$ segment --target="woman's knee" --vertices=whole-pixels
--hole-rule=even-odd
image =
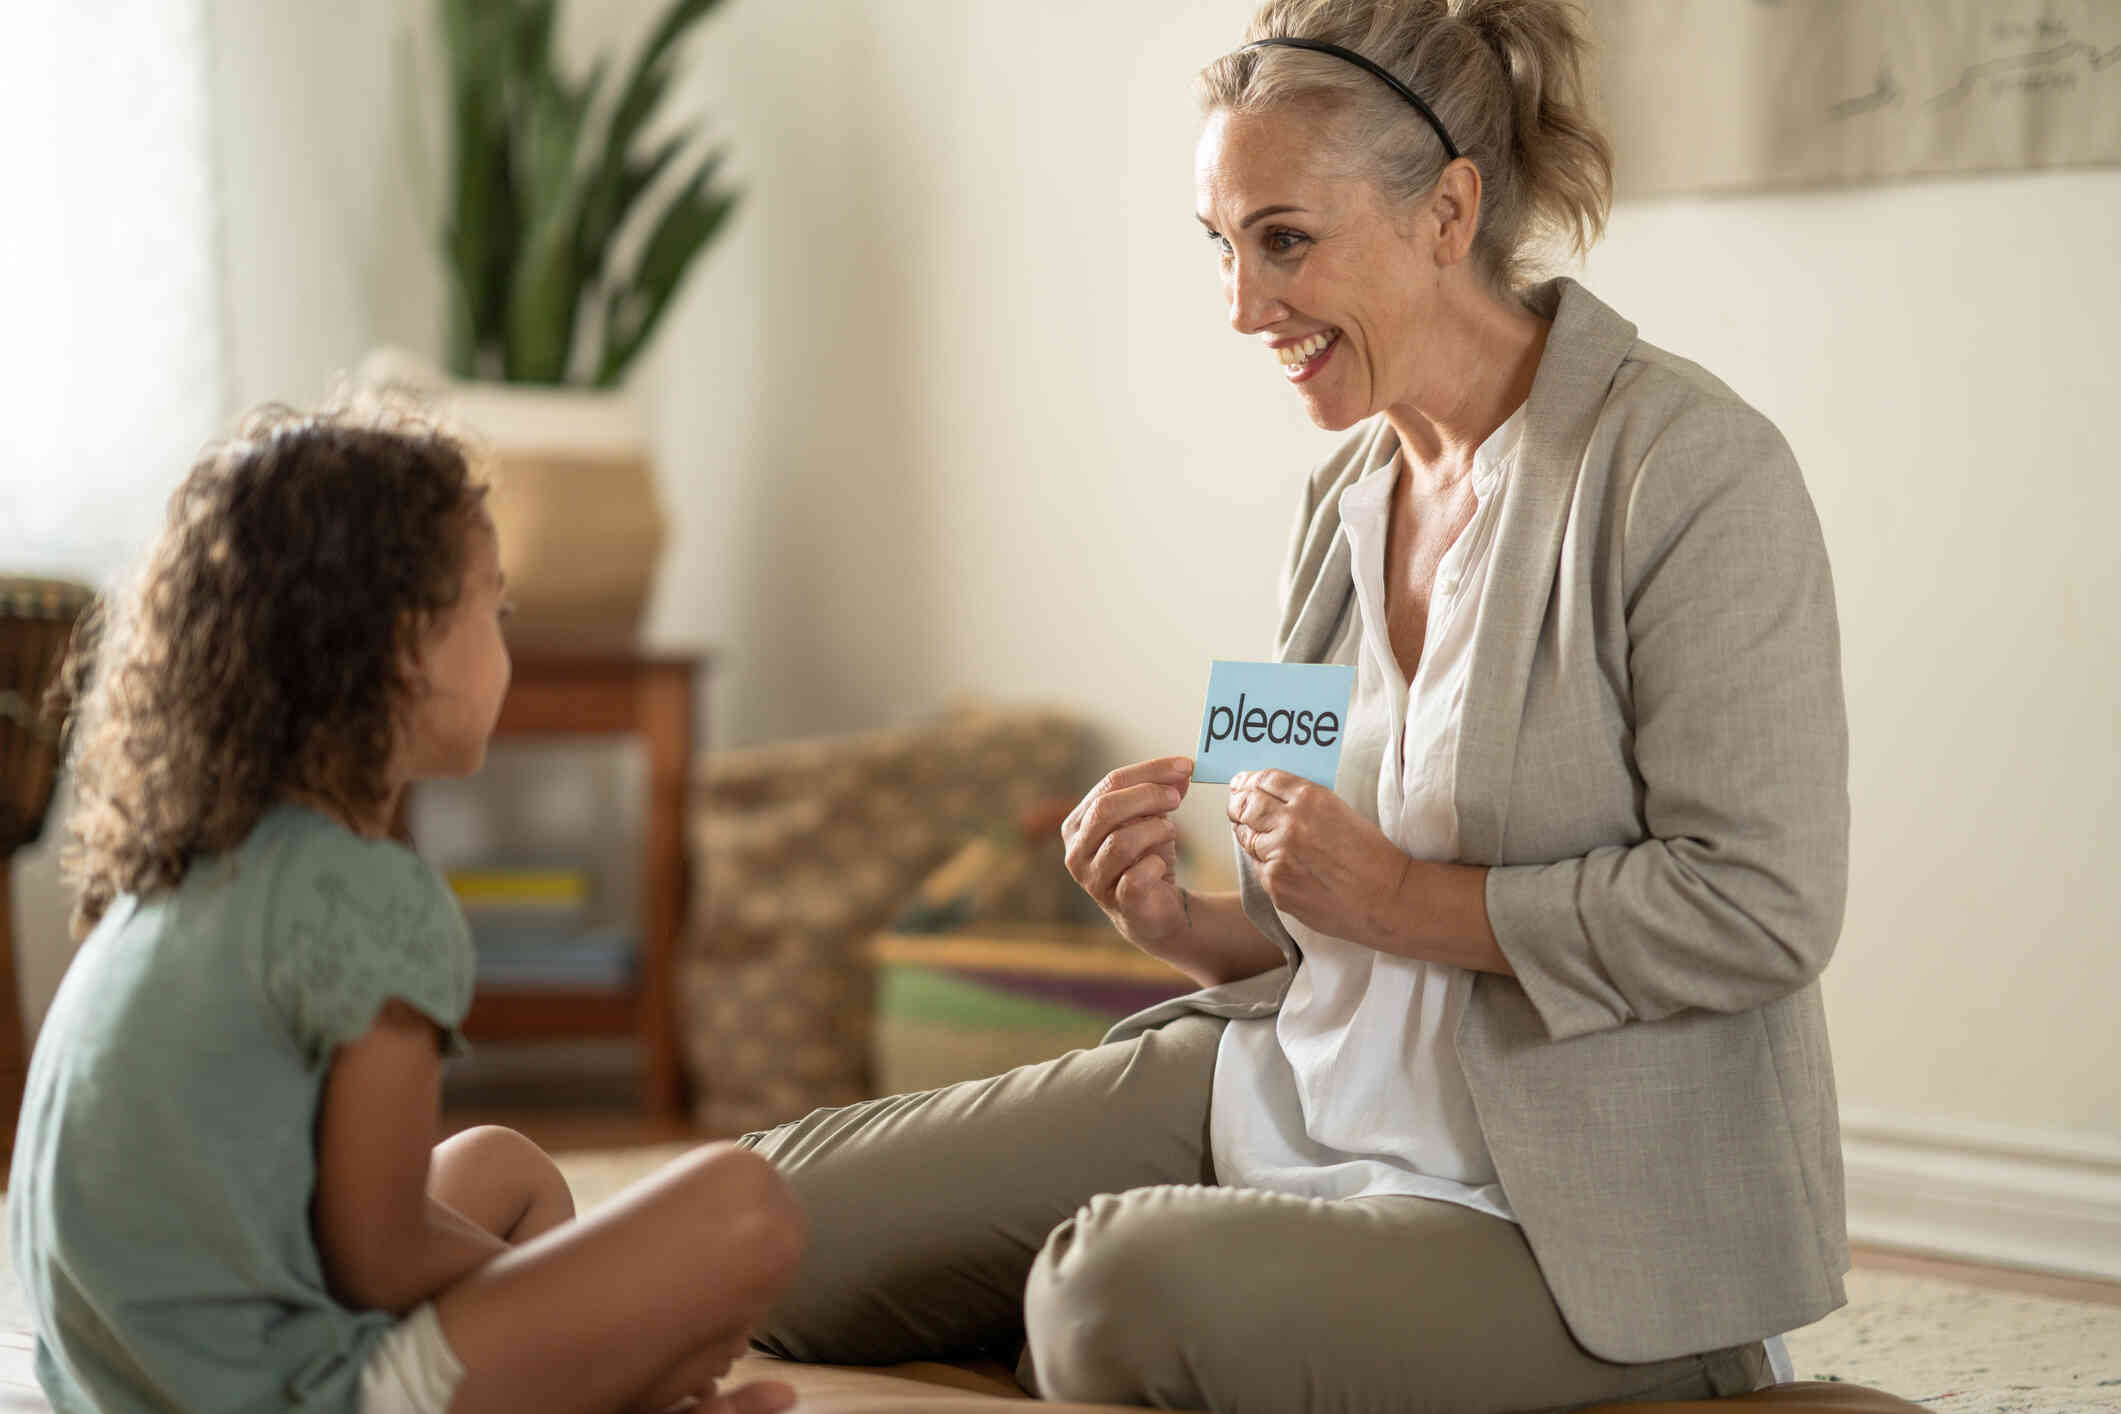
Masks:
[[[1186,1408],[1193,1386],[1182,1338],[1203,1335],[1214,1322],[1219,1290],[1227,1290],[1227,1273],[1218,1270],[1215,1243],[1203,1241],[1196,1209],[1199,1196],[1216,1190],[1194,1186],[1172,1186],[1097,1197],[1050,1235],[1033,1264],[1025,1295],[1026,1337],[1041,1397],[1084,1402],[1150,1402]]]

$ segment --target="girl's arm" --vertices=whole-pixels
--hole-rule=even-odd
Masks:
[[[317,1181],[311,1218],[326,1277],[335,1296],[350,1307],[406,1313],[508,1249],[507,1243],[429,1198],[428,1170],[442,1070],[435,1025],[406,1003],[387,1001],[369,1032],[337,1049],[329,1068],[317,1126]]]

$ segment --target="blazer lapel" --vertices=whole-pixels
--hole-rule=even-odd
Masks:
[[[1506,483],[1489,578],[1482,600],[1461,720],[1457,792],[1461,860],[1488,865],[1500,864],[1515,759],[1531,664],[1555,582],[1560,550],[1582,460],[1616,372],[1636,340],[1636,328],[1571,280],[1554,280],[1534,291],[1527,303],[1554,321],[1528,401],[1523,447]]]

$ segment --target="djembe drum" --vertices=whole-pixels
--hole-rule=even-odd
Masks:
[[[11,1149],[27,1066],[27,1054],[16,981],[11,878],[13,854],[41,837],[60,765],[58,724],[44,711],[47,695],[63,663],[75,625],[94,598],[86,586],[64,581],[0,577],[0,1155]]]

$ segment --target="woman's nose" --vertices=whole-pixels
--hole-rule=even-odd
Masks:
[[[1238,261],[1226,277],[1226,291],[1231,327],[1239,333],[1249,335],[1259,332],[1286,315],[1286,309],[1259,273]]]

